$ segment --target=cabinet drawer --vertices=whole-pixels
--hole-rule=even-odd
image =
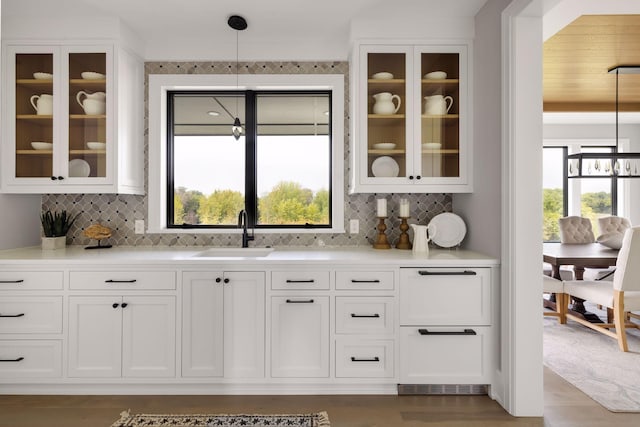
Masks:
[[[62,350],[61,341],[57,340],[45,340],[41,341],[31,340],[0,340],[0,381],[12,378],[27,378],[60,377],[62,372],[62,362],[61,364]]]
[[[423,327],[400,327],[400,383],[408,384],[491,384],[490,367],[491,347],[490,327],[463,326],[459,327],[440,327],[427,326]]]
[[[423,325],[491,325],[491,268],[402,268],[400,274],[400,326]]]
[[[341,334],[392,334],[394,331],[394,314],[393,297],[336,297],[336,333]]]
[[[20,271],[14,272],[8,272],[0,272],[0,290],[56,290],[63,289],[63,272],[59,271],[35,272],[24,272]]]
[[[40,297],[18,296],[8,296],[0,298],[0,333],[62,333],[62,297]]]
[[[390,290],[394,289],[394,271],[338,271],[336,274],[336,289],[349,290]]]
[[[394,375],[394,344],[393,340],[362,340],[336,339],[336,377],[349,378],[392,378]]]
[[[318,290],[318,289],[327,290],[330,288],[330,278],[329,271],[274,271],[272,274],[272,289],[281,290],[301,289]]]
[[[167,271],[153,272],[147,271],[143,272],[137,271],[109,271],[87,272],[72,272],[70,274],[70,289],[91,289],[102,290],[106,289],[115,290],[133,290],[148,289],[153,290],[172,289],[176,289],[176,273],[172,271]]]

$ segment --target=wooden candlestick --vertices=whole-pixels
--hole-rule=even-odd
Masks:
[[[377,227],[378,233],[377,238],[374,244],[373,243],[373,248],[378,249],[390,249],[391,247],[387,239],[385,232],[386,229],[385,220],[386,217],[378,217],[379,223]]]
[[[401,217],[401,223],[399,227],[401,233],[399,239],[396,245],[396,249],[401,249],[408,250],[412,249],[412,244],[410,240],[407,232],[409,228],[407,221],[409,217]]]

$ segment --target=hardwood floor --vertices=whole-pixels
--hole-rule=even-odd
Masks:
[[[640,414],[611,413],[545,367],[544,373],[545,387],[545,416],[541,418],[516,418],[509,415],[495,402],[485,396],[289,396],[0,396],[0,427],[79,427],[108,426],[118,418],[121,411],[130,408],[134,413],[295,413],[316,412],[324,410],[328,412],[332,427],[392,427],[399,426],[484,427],[524,426],[531,427],[628,427],[640,425]]]

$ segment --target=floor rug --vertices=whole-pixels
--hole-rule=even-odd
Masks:
[[[627,353],[620,351],[616,340],[570,320],[564,325],[559,324],[555,318],[546,317],[544,321],[544,364],[560,376],[612,412],[640,412],[640,331],[633,329],[627,329],[629,349]],[[588,311],[595,311],[588,307]]]
[[[113,423],[111,427],[159,427],[170,426],[174,427],[189,426],[234,427],[238,426],[249,427],[326,427],[331,426],[326,412],[311,414],[289,414],[285,415],[277,414],[262,414],[258,415],[244,414],[189,414],[175,415],[153,414],[130,414],[130,411],[123,411],[119,420]]]

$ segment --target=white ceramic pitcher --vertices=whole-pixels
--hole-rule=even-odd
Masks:
[[[448,113],[452,106],[454,101],[451,96],[435,95],[424,97],[424,113],[428,115],[444,115]]]
[[[400,109],[401,103],[401,99],[398,95],[392,94],[388,92],[381,92],[383,93],[374,94],[373,97],[375,100],[373,107],[373,114],[388,115],[395,114]],[[397,107],[393,101],[395,98],[397,101]]]
[[[53,96],[49,94],[43,94],[41,95],[33,95],[30,99],[31,104],[36,111],[36,115],[53,115]]]
[[[103,92],[88,93],[84,91],[79,91],[76,96],[76,99],[78,103],[83,109],[87,115],[97,115],[104,114],[106,109],[106,94]],[[83,97],[84,95],[84,99],[80,99]]]
[[[428,243],[435,235],[437,231],[435,225],[431,224],[427,225],[410,224],[413,229],[414,235],[414,240],[412,249],[413,253],[417,254],[421,254],[425,255],[429,253],[429,248]]]

